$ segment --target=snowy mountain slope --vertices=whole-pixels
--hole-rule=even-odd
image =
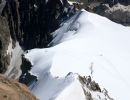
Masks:
[[[59,100],[63,100],[62,97],[67,99],[67,95],[64,95],[65,90],[66,91],[73,93],[73,91],[80,91],[81,88],[76,86],[78,85],[77,81],[70,81],[66,84],[63,82],[66,76],[69,72],[78,73],[79,75],[86,76],[91,75],[96,82],[98,82],[101,87],[106,87],[109,92],[111,96],[116,100],[129,100],[130,98],[129,94],[130,84],[130,75],[129,71],[130,61],[130,38],[129,40],[130,34],[130,27],[125,27],[119,24],[113,22],[104,17],[82,10],[70,19],[62,24],[58,30],[53,33],[55,39],[50,43],[53,47],[42,49],[34,49],[29,51],[25,56],[26,58],[30,60],[33,66],[30,72],[38,77],[38,81],[32,90],[33,93],[42,100],[52,100],[56,99]],[[68,88],[72,86],[73,88],[77,88],[76,90]],[[61,79],[53,78],[55,77],[59,77]],[[72,95],[72,98],[70,100],[74,100]],[[78,95],[82,96],[82,93]],[[74,95],[76,98],[76,93]],[[96,98],[99,100],[101,98]],[[46,75],[50,75],[46,77]]]
[[[32,93],[36,95],[40,100],[54,100],[59,93],[67,86],[74,80],[73,77],[70,77],[68,76],[65,78],[54,77],[49,74],[51,73],[47,73],[41,76],[43,77],[41,78],[40,79],[32,90]]]

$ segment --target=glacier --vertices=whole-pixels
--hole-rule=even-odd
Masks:
[[[130,51],[130,27],[126,27],[119,24],[113,22],[106,18],[93,13],[88,12],[84,10],[80,10],[82,11],[77,12],[74,16],[67,20],[62,23],[60,28],[56,30],[56,31],[52,33],[54,39],[52,41],[49,45],[51,47],[40,49],[36,48],[28,51],[28,53],[24,54],[25,58],[31,62],[32,66],[30,73],[38,77],[38,81],[35,84],[31,90],[33,94],[37,96],[41,100],[86,100],[84,93],[83,88],[78,80],[77,75],[86,76],[90,76],[97,82],[98,82],[101,88],[106,88],[109,92],[110,96],[116,100],[130,100],[129,90],[130,90]],[[105,96],[98,92],[90,91],[93,99],[94,100],[103,100],[104,97]],[[108,98],[107,100],[113,100]]]

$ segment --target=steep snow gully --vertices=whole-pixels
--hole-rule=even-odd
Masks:
[[[30,88],[33,94],[37,96],[41,100],[104,100],[106,97],[106,100],[117,100],[130,100],[129,89],[130,91],[130,72],[129,74],[130,66],[130,27],[126,27],[115,23],[111,21],[104,17],[82,10],[76,14],[68,20],[62,23],[60,28],[54,32],[52,34],[54,38],[52,42],[50,43],[51,47],[42,49],[33,49],[28,51],[28,53],[24,54],[25,58],[31,62],[32,66],[30,73],[38,77],[38,81]],[[89,86],[84,85],[84,81],[81,82],[79,78],[80,74],[82,76],[91,76],[93,80],[99,83],[100,88],[101,86],[101,91],[93,91],[93,89],[90,89]],[[103,88],[105,88],[108,90],[111,97],[107,96],[102,92]]]

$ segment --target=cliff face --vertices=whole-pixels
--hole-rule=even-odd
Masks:
[[[13,80],[7,80],[9,79],[2,77],[0,74],[0,100],[36,100],[36,97],[32,95],[29,91],[27,87]]]
[[[5,66],[8,66],[10,61],[10,59],[8,58],[10,58],[8,54],[7,55],[6,51],[8,48],[9,43],[10,41],[10,37],[8,25],[7,20],[6,21],[5,17],[1,17],[0,15],[0,73],[2,73],[6,71],[7,67]]]
[[[130,0],[80,0],[78,7],[76,4],[76,6],[80,9],[82,9],[83,8],[91,12],[96,13],[102,16],[104,16],[115,22],[126,26],[130,26]],[[68,0],[71,1],[76,1],[74,0]]]
[[[63,16],[66,17],[67,15],[67,11],[63,10],[69,6],[66,0],[62,0],[62,2],[59,0],[47,0],[49,1],[43,0],[8,0],[7,4],[6,2],[6,6],[4,9],[3,13],[4,17],[6,15],[8,19],[11,36],[13,40],[18,40],[21,46],[25,49],[31,49],[37,47],[46,47],[49,42],[50,42],[51,38],[50,34],[49,33],[55,30],[59,25],[63,18]]]
[[[130,26],[130,5],[126,6],[122,5],[118,3],[119,4],[114,5],[111,7],[107,4],[102,4],[94,8],[93,11],[96,13],[106,17],[115,22],[126,26]]]
[[[59,27],[60,23],[65,19],[70,16],[74,13],[74,8],[68,4],[67,0],[6,0],[8,1],[3,0],[1,1],[0,2],[0,73],[4,73],[8,70],[8,66],[14,67],[18,67],[21,66],[13,63],[17,63],[17,60],[21,60],[22,49],[25,50],[31,49],[34,48],[38,48],[47,47],[52,38],[50,34],[52,32]],[[20,49],[16,49],[20,47],[18,46],[20,45],[21,48]],[[14,69],[12,68],[10,69],[14,72]],[[12,55],[17,55],[17,57],[16,57]],[[16,74],[17,72],[17,70],[15,70]],[[7,73],[9,74],[11,71]],[[18,45],[17,45],[17,43],[20,44]],[[10,60],[14,59],[13,60],[13,61]]]

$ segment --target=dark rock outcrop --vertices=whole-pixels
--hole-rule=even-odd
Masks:
[[[123,5],[127,5],[125,6],[130,5],[130,0],[104,0],[104,3],[106,3],[110,5],[111,6],[115,5],[115,4],[119,3]]]
[[[114,99],[110,97],[108,91],[104,88],[102,89],[97,82],[94,81],[91,77],[92,76],[82,76],[78,75],[79,82],[80,82],[86,98],[86,100],[95,100],[96,98],[95,99],[96,95],[93,99],[92,92],[100,93],[97,95],[98,96],[98,100],[114,100]],[[100,94],[101,92],[102,96]]]
[[[29,72],[31,69],[32,65],[29,60],[24,57],[24,55],[22,55],[22,63],[21,67],[22,73],[19,79],[19,82],[27,85],[28,86],[30,86],[32,83],[37,81],[37,77],[33,75],[32,76]]]
[[[111,7],[110,7],[106,4],[101,4],[101,5],[94,8],[93,11],[96,13],[106,17],[113,21],[117,23],[119,23],[126,26],[130,26],[130,4],[129,6],[125,6],[120,4],[117,4]]]
[[[79,0],[82,2],[78,4],[80,5],[77,7],[81,9],[83,8],[91,12],[96,13],[102,16],[104,16],[115,22],[126,26],[130,26],[130,0]],[[76,1],[74,0],[69,0],[72,1]]]
[[[62,0],[62,2],[59,0],[48,0],[46,3],[46,0],[8,0],[7,4],[6,2],[6,7],[4,8],[3,13],[4,16],[7,15],[11,36],[14,41],[18,40],[20,44],[25,50],[34,48],[39,47],[37,48],[46,47],[49,42],[51,41],[51,37],[50,33],[54,31],[60,24],[64,17],[67,17],[68,12],[65,11],[65,8],[69,8],[69,5],[67,1],[66,0]]]

